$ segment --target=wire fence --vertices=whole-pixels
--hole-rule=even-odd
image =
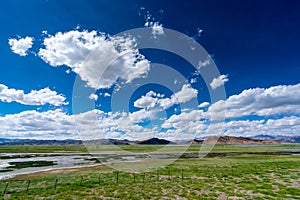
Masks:
[[[244,165],[236,165],[224,166],[212,165],[205,167],[201,167],[193,166],[189,168],[175,168],[170,167],[151,172],[139,173],[130,173],[118,171],[114,171],[106,173],[92,173],[82,176],[68,176],[68,178],[64,177],[60,178],[59,175],[55,178],[34,178],[26,180],[12,180],[0,181],[0,186],[3,195],[13,193],[26,193],[32,190],[59,190],[61,186],[78,187],[88,187],[103,186],[121,184],[123,185],[130,184],[151,183],[165,181],[179,182],[194,179],[196,180],[201,177],[222,179],[223,178],[242,177],[240,176],[255,175],[273,173],[285,174],[293,170],[299,170],[299,168],[295,168],[284,165],[281,165],[277,163],[269,163],[268,165],[258,164],[249,164],[246,169]]]

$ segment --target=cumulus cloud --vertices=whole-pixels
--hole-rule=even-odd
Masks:
[[[152,32],[152,34],[154,37],[158,35],[163,35],[164,33],[163,25],[158,23],[158,22],[147,21],[144,26],[149,27],[151,28]]]
[[[146,27],[150,27],[152,32],[152,36],[153,35],[155,39],[157,35],[163,35],[164,33],[163,25],[161,24],[157,21],[152,16],[148,11],[147,14],[143,17],[145,17],[145,21],[146,21],[144,25]]]
[[[296,116],[293,116],[289,117],[285,117],[278,119],[256,120],[238,120],[232,121],[225,123],[224,130],[224,134],[228,135],[241,136],[253,136],[263,134],[263,135],[267,135],[280,136],[280,135],[287,136],[299,136],[300,126],[300,118]]]
[[[206,59],[208,60],[200,61],[198,63],[198,69],[202,69],[200,68],[205,67],[209,65],[210,65],[211,62],[210,59]]]
[[[164,34],[163,25],[158,23],[159,22],[156,22],[151,26],[152,30],[152,34],[155,35],[163,35]]]
[[[94,110],[78,114],[69,115],[58,109],[46,112],[26,111],[19,113],[0,116],[0,132],[3,136],[8,137],[47,139],[57,138],[55,139],[77,138],[76,128],[80,131],[80,138],[85,140],[90,139],[114,138],[138,140],[145,139],[152,137],[159,137],[171,140],[184,139],[190,139],[194,137],[203,137],[218,133],[223,135],[244,136],[254,136],[259,134],[278,135],[286,135],[288,136],[299,135],[300,130],[299,105],[299,84],[290,86],[277,86],[265,89],[260,88],[245,90],[241,94],[232,96],[227,99],[228,111],[230,117],[234,117],[224,123],[222,128],[222,124],[210,121],[211,113],[220,111],[215,107],[217,103],[211,105],[208,110],[182,110],[180,114],[175,114],[164,120],[161,126],[166,131],[161,131],[160,127],[156,125],[150,128],[144,127],[138,123],[155,119],[157,113],[161,111],[151,105],[151,101],[138,102],[144,108],[138,111],[131,113],[124,112],[106,113],[100,110]],[[269,109],[274,108],[281,115],[287,112],[292,116],[277,118],[267,118],[260,120],[246,120],[237,117],[252,115],[257,115],[265,109]],[[144,96],[161,99],[164,97],[154,92],[150,91]],[[198,105],[201,107],[209,106],[209,102],[205,102]],[[152,107],[148,111],[146,107]],[[76,119],[76,126],[73,120]]]
[[[229,75],[221,75],[218,77],[213,79],[211,83],[210,84],[211,88],[214,89],[215,89],[223,85],[227,82],[229,81],[228,76]]]
[[[121,130],[133,130],[136,125],[127,123],[125,127],[126,122],[124,114],[116,113],[115,114],[109,113],[105,113],[100,110],[93,110],[78,114],[69,115],[60,109],[57,109],[52,111],[40,112],[34,110],[21,112],[16,114],[8,114],[0,117],[0,137],[2,133],[2,137],[19,138],[49,139],[80,139],[84,140],[110,138],[114,135],[114,137],[121,134]],[[121,118],[123,122],[119,121]]]
[[[0,116],[0,124],[1,122],[0,131],[1,137],[20,138],[50,139],[58,139],[77,138],[77,135],[74,123],[72,117],[63,112],[59,109],[54,110],[50,110],[45,112],[29,111],[25,111],[20,113],[14,114],[9,114],[4,116]]]
[[[192,84],[197,82],[197,78],[191,78],[190,83]]]
[[[176,102],[183,103],[187,102],[192,99],[196,97],[197,97],[198,91],[196,89],[192,88],[190,84],[187,84],[183,85],[181,90],[173,95],[172,95],[171,99],[172,98],[176,99]]]
[[[226,117],[229,121],[225,122],[224,131],[217,129],[226,135],[243,136],[252,136],[260,134],[279,135],[299,135],[300,128],[299,124],[300,104],[300,84],[295,84],[297,85],[277,86],[266,88],[257,88],[245,90],[241,94],[231,96],[226,100],[219,101],[209,106],[208,102],[201,103],[198,108],[208,107],[208,110],[204,111],[200,110],[188,111],[184,111],[178,115],[174,114],[168,119],[166,119],[162,126],[168,129],[169,133],[174,132],[185,132],[187,131],[191,133],[195,132],[200,136],[204,136],[208,131],[208,127],[209,121],[212,125],[218,122],[210,122],[210,116],[222,116],[225,106],[226,104]],[[264,116],[266,120],[244,120],[244,117],[248,117],[250,116]],[[285,116],[287,115],[292,117],[284,117],[280,118],[280,116]],[[272,116],[276,116],[276,119],[272,119]]]
[[[12,38],[8,40],[8,44],[9,44],[11,49],[14,53],[19,55],[22,56],[26,56],[29,49],[32,48],[34,38],[33,37],[25,36],[27,37],[18,39]]]
[[[183,85],[181,90],[171,96],[171,98],[165,98],[161,99],[158,101],[159,105],[165,109],[166,109],[174,105],[175,104],[185,103],[191,100],[192,99],[197,97],[198,92],[196,89],[192,88],[190,84],[186,84],[184,85]]]
[[[170,118],[166,120],[162,126],[164,128],[175,128],[183,130],[187,128],[192,124],[190,123],[199,122],[201,118],[202,119],[206,119],[208,114],[201,110],[193,110],[189,112],[183,112],[178,115],[175,114],[170,117]]]
[[[160,95],[152,91],[150,91],[144,96],[143,96],[135,101],[134,104],[135,107],[140,108],[145,108],[149,109],[150,108],[154,108],[156,106],[159,99],[160,98],[156,98],[161,96]]]
[[[156,93],[152,91],[149,91],[146,95],[141,97],[134,102],[134,106],[138,108],[144,108],[148,109],[156,107],[160,107],[164,109],[170,108],[172,106],[176,104],[185,103],[196,97],[197,97],[198,92],[196,89],[192,88],[190,84],[186,84],[182,86],[181,90],[175,93],[169,98],[162,98],[165,96],[162,94]]]
[[[15,114],[9,114],[4,116],[0,116],[0,135],[3,134],[2,137],[19,138],[52,139],[80,138],[84,140],[93,139],[112,138],[133,139],[138,140],[153,137],[160,137],[172,140],[183,139],[190,139],[194,137],[201,137],[208,136],[209,123],[205,123],[208,114],[200,110],[195,110],[188,112],[184,112],[179,115],[174,115],[165,121],[162,127],[168,129],[166,132],[161,132],[159,128],[155,127],[151,128],[145,128],[135,123],[129,114],[124,112],[114,113],[106,113],[100,110],[94,110],[79,114],[73,115],[68,115],[58,108],[56,110],[43,112],[31,111],[26,111]],[[278,119],[254,120],[235,120],[224,123],[222,134],[238,136],[254,136],[259,134],[284,135],[290,136],[297,135],[300,130],[300,119],[297,115]],[[221,130],[221,126],[216,123],[215,127]],[[80,131],[79,137],[76,129]],[[76,127],[74,120],[76,118]]]
[[[199,107],[197,108],[204,108],[209,106],[211,104],[208,102],[203,102],[197,106]]]
[[[174,115],[167,120],[165,122],[162,126],[168,129],[168,134],[182,133],[197,134],[193,137],[202,137],[211,136],[212,134],[217,135],[241,136],[246,137],[256,136],[261,134],[265,135],[282,136],[299,136],[300,128],[300,118],[297,116],[285,117],[278,119],[251,120],[237,120],[227,121],[223,124],[219,123],[214,123],[210,124],[205,121],[207,113],[194,110],[195,111],[190,112],[186,112],[179,115]],[[209,129],[211,125],[213,128]]]
[[[110,36],[103,33],[99,33],[95,31],[85,31],[73,30],[68,32],[59,32],[54,35],[48,35],[43,42],[44,48],[40,48],[38,55],[46,62],[55,67],[65,65],[71,68],[75,73],[79,75],[82,80],[86,82],[88,86],[95,89],[110,88],[120,78],[124,79],[126,83],[130,83],[133,79],[144,77],[150,69],[150,63],[138,50],[134,38],[127,36]]]
[[[300,84],[295,85],[281,86],[276,86],[268,88],[259,88],[244,90],[241,94],[230,96],[224,103],[226,103],[228,120],[224,122],[222,130],[222,124],[217,121],[210,121],[210,116],[214,113],[220,112],[222,102],[217,102],[211,105],[207,102],[200,103],[199,108],[209,107],[206,109],[195,110],[189,109],[181,110],[181,114],[174,114],[170,117],[161,119],[156,114],[164,110],[160,104],[160,100],[165,99],[163,95],[150,91],[134,103],[142,109],[135,112],[104,112],[100,110],[93,110],[79,114],[69,115],[59,109],[45,112],[30,111],[26,111],[16,114],[11,114],[0,116],[0,133],[7,137],[14,137],[25,138],[27,137],[45,139],[57,138],[64,139],[77,137],[76,127],[80,132],[80,138],[85,140],[90,139],[113,138],[139,140],[154,137],[159,137],[171,140],[184,139],[191,139],[194,137],[203,137],[212,134],[219,134],[239,136],[254,136],[259,134],[280,135],[299,135],[300,129],[300,111],[299,106],[300,88]],[[142,126],[141,123],[157,119],[160,119],[161,125],[155,123],[150,127]],[[175,94],[186,97],[186,91],[194,89],[187,85]],[[245,120],[244,116],[257,116],[266,116],[260,120]],[[179,98],[182,102],[191,98]],[[283,117],[287,112],[289,116]],[[272,112],[268,112],[271,108]]]
[[[98,99],[98,95],[93,93],[92,94],[91,93],[89,97],[92,101],[93,100],[97,101]]]
[[[76,126],[80,133],[81,138],[85,140],[88,139],[116,138],[131,139],[136,138],[143,139],[148,138],[150,134],[153,136],[158,132],[153,129],[140,126],[138,122],[145,119],[138,119],[139,115],[132,115],[128,113],[124,112],[120,112],[110,113],[112,112],[104,113],[102,110],[94,110],[90,111],[73,116],[76,120]]]
[[[106,93],[103,94],[105,98],[106,97],[110,97],[111,95],[110,94],[106,92]]]
[[[194,36],[193,37],[194,40],[198,40],[201,36],[203,32],[203,29],[199,28],[197,28],[197,30]]]
[[[285,85],[275,86],[268,88],[258,88],[248,89],[243,91],[239,94],[230,96],[225,102],[226,106],[226,117],[232,118],[236,117],[249,116],[251,115],[266,116],[282,114],[300,114],[300,83],[295,85]],[[215,111],[215,113],[219,111],[217,103],[211,106],[210,109]]]
[[[8,88],[6,85],[0,84],[0,100],[3,102],[9,102],[7,103],[13,102],[17,102],[26,105],[41,105],[50,104],[56,106],[66,105],[69,103],[64,101],[67,99],[62,95],[61,94],[57,94],[57,92],[52,90],[48,88],[44,88],[40,90],[33,90],[26,94],[25,94],[23,90],[19,90],[12,88]]]
[[[163,111],[163,110],[159,108],[156,108],[152,109],[148,109],[150,110],[144,109],[143,109],[130,113],[129,114],[129,119],[134,123],[139,123],[144,122],[148,120],[153,120],[157,119],[158,116],[157,115],[158,113]]]

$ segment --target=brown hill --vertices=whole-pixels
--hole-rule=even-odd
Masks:
[[[228,136],[222,136],[220,137],[211,137],[204,140],[196,139],[195,138],[192,142],[192,144],[278,144],[278,142],[271,140],[255,139],[242,137]]]
[[[141,144],[156,145],[163,145],[170,144],[171,142],[167,140],[163,139],[156,138],[152,138],[150,139],[138,142],[137,143],[137,144]]]

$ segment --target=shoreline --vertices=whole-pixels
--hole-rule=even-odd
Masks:
[[[4,180],[14,180],[19,179],[32,178],[43,175],[48,174],[56,174],[67,171],[76,171],[82,169],[88,169],[90,168],[103,167],[107,165],[103,164],[95,164],[93,165],[78,166],[74,167],[65,167],[53,169],[49,169],[32,172],[24,173],[20,174],[12,175],[6,179],[1,179]]]

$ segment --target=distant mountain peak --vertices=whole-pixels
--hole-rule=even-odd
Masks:
[[[153,138],[146,140],[136,143],[139,144],[148,144],[159,145],[163,145],[170,144],[171,142],[167,140],[163,139],[156,138]]]

